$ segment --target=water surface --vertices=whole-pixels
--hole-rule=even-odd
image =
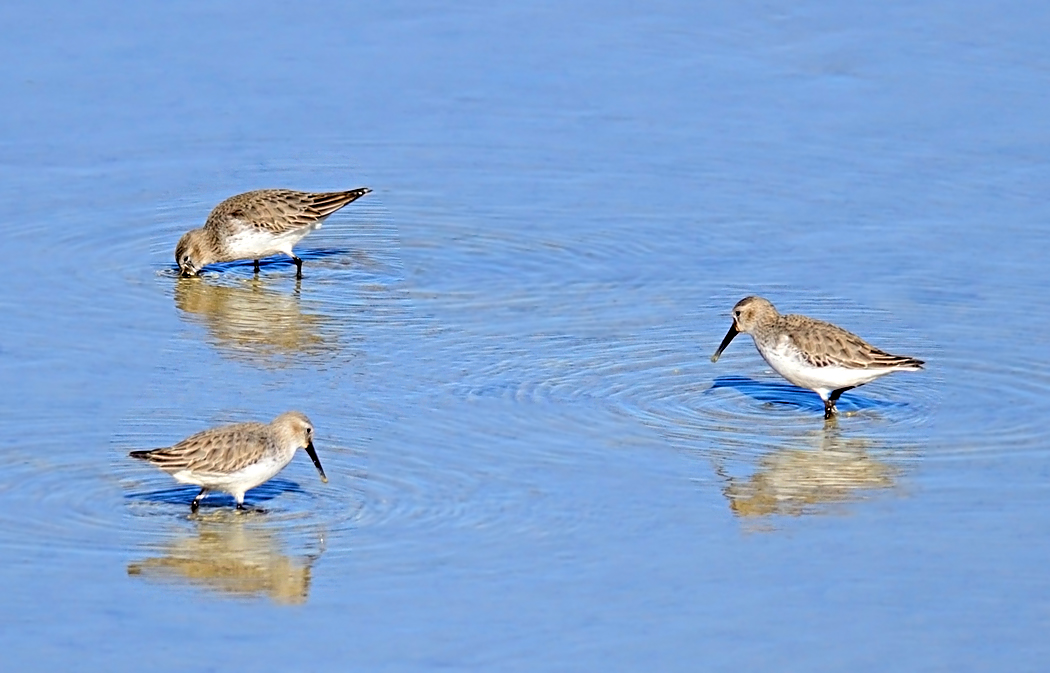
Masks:
[[[1050,653],[1047,573],[1047,290],[1048,15],[1039,5],[817,3],[598,5],[392,3],[381,8],[184,3],[171,7],[9,2],[3,9],[0,191],[7,206],[2,268],[0,536],[1,647],[9,666],[32,668],[319,670],[757,670],[1040,670]],[[888,377],[843,395],[840,418],[825,424],[820,399],[777,378],[743,336],[712,364],[734,303],[747,294],[841,325],[885,349],[926,359],[927,371]],[[219,495],[190,518],[193,490],[125,456],[129,450],[166,445],[213,424],[270,418],[290,408],[311,416],[328,485],[302,456],[247,499],[267,513],[240,515]],[[264,187],[329,190],[372,187],[300,244],[304,278],[285,260],[227,265],[198,279],[176,278],[173,244],[228,195]]]

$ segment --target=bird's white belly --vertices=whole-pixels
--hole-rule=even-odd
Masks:
[[[890,371],[882,369],[862,369],[848,368],[837,365],[815,366],[802,357],[793,344],[780,342],[775,347],[757,348],[766,361],[776,372],[795,385],[813,390],[826,400],[831,391],[843,388],[855,387],[869,382]]]
[[[282,456],[265,457],[259,461],[234,472],[226,474],[213,472],[206,473],[183,470],[172,475],[177,481],[233,494],[242,493],[263,483],[274,477],[278,473],[290,462],[293,453],[286,458]]]
[[[251,258],[259,258],[279,253],[291,256],[293,247],[308,234],[320,227],[320,222],[315,224],[275,235],[269,232],[247,227],[227,237],[225,244],[227,253],[234,259]]]

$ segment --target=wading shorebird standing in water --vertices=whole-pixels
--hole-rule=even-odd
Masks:
[[[324,483],[327,479],[313,445],[313,426],[305,415],[297,411],[290,411],[280,415],[268,424],[253,422],[216,427],[193,435],[170,447],[130,452],[131,457],[148,461],[174,477],[178,482],[200,486],[201,490],[191,503],[191,511],[196,512],[202,499],[212,490],[227,492],[235,498],[238,509],[244,509],[244,492],[271,479],[289,463],[298,449],[305,449]]]
[[[733,324],[711,359],[714,363],[738,333],[751,334],[758,352],[774,370],[793,384],[815,391],[824,402],[826,420],[837,412],[835,405],[842,393],[896,371],[916,371],[922,369],[923,361],[910,357],[889,354],[869,344],[859,337],[833,324],[800,315],[780,315],[768,300],[753,295],[739,301],[732,310]]]
[[[302,260],[293,253],[293,246],[308,234],[319,228],[328,216],[371,191],[367,187],[341,192],[311,193],[282,189],[267,189],[248,192],[228,198],[213,209],[203,227],[189,231],[180,238],[175,251],[175,258],[182,276],[195,276],[208,264],[253,258],[255,272],[259,272],[259,259],[280,253],[290,256],[297,268],[296,278],[302,278]]]

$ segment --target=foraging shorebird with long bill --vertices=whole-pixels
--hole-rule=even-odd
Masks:
[[[837,413],[836,402],[844,392],[888,374],[899,371],[917,371],[923,368],[923,361],[907,356],[892,355],[869,344],[861,338],[833,324],[800,315],[781,315],[769,301],[761,297],[749,296],[739,301],[732,310],[732,325],[710,361],[715,362],[737,334],[743,333],[751,335],[759,353],[774,370],[793,384],[815,391],[824,402],[825,420]]]
[[[322,482],[327,483],[327,479],[313,445],[314,426],[305,415],[297,411],[289,411],[278,416],[270,424],[251,422],[216,427],[195,434],[169,447],[130,452],[131,457],[147,461],[169,474],[179,482],[200,486],[201,490],[191,503],[191,511],[196,512],[202,499],[211,491],[222,491],[230,494],[236,499],[237,509],[244,509],[245,492],[271,479],[289,463],[298,449],[304,449],[313,462]]]
[[[326,218],[345,206],[372,191],[366,187],[340,192],[312,193],[283,189],[264,189],[244,193],[228,198],[213,209],[203,227],[189,231],[180,238],[175,251],[175,259],[182,276],[197,276],[206,265],[245,259],[254,259],[254,271],[259,272],[259,260],[270,255],[283,254],[291,258],[297,267],[296,279],[302,279],[302,260],[294,254],[293,247],[305,236],[321,227]]]

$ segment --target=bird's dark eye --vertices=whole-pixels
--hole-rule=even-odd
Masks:
[[[185,263],[189,263],[190,259],[191,258],[187,255],[184,255],[183,258],[183,262]]]
[[[740,317],[741,313],[741,311],[740,310],[737,310],[733,312],[735,317]]]
[[[312,434],[313,431],[312,428],[307,427],[309,428],[306,428],[306,432],[307,436],[313,435]]]

